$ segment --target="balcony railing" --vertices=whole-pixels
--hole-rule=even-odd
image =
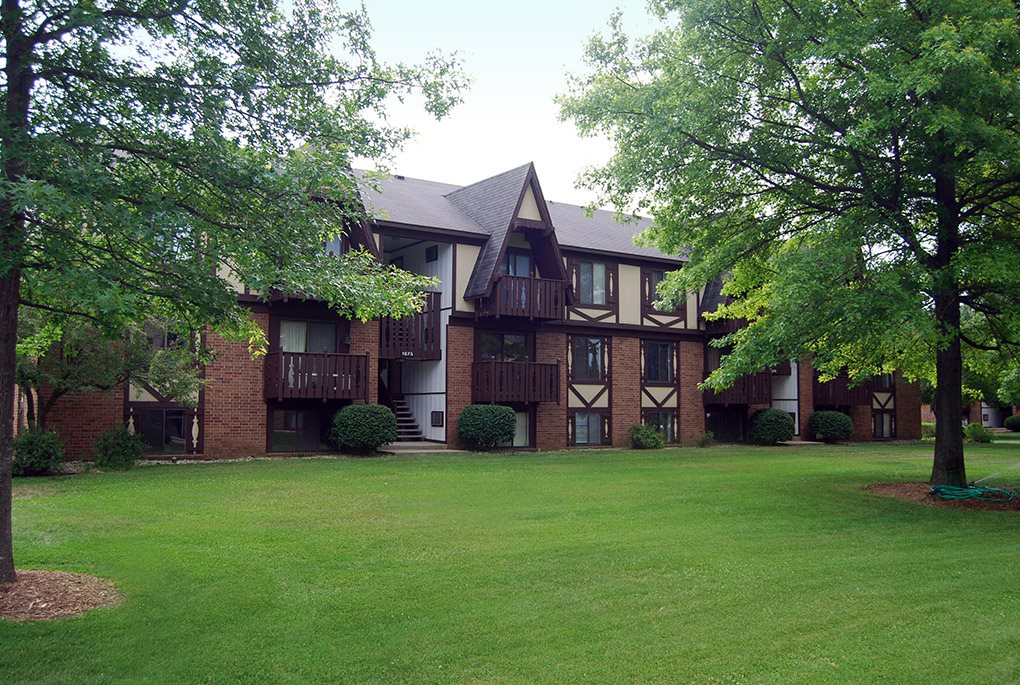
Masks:
[[[265,359],[265,398],[278,400],[287,399],[318,399],[327,400],[338,399],[369,400],[369,355],[321,353],[270,352]]]
[[[741,377],[730,388],[719,391],[706,390],[704,394],[704,403],[709,404],[767,404],[771,402],[771,394],[772,374],[767,372]]]
[[[399,319],[385,317],[380,320],[380,357],[384,359],[399,359],[436,360],[441,358],[439,330],[440,310],[440,292],[429,292],[426,296],[426,303],[423,312]]]
[[[848,406],[864,404],[871,405],[872,401],[873,384],[870,379],[850,388],[850,382],[846,376],[840,376],[828,382],[823,383],[815,376],[813,386],[813,405],[818,406]]]
[[[522,317],[532,319],[563,320],[566,301],[564,282],[560,280],[502,275],[494,284],[492,293],[489,297],[477,299],[476,315],[480,317],[499,317],[503,316]]]
[[[478,403],[547,402],[560,402],[560,363],[505,362],[499,361],[479,361],[472,364],[472,401]]]
[[[723,319],[708,321],[705,322],[706,332],[709,336],[720,336],[732,333],[747,327],[748,323],[747,319],[740,318],[738,319]]]

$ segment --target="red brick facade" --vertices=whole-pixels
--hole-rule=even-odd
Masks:
[[[681,445],[693,445],[705,432],[704,394],[696,386],[702,381],[704,374],[704,345],[701,341],[691,340],[681,340],[679,344],[678,392],[679,412],[679,440]]]
[[[352,321],[350,325],[350,343],[349,354],[369,354],[369,403],[378,403],[378,384],[377,380],[379,373],[379,320],[373,320],[368,322]]]
[[[446,425],[447,444],[453,447],[464,448],[457,437],[457,420],[461,412],[472,400],[472,387],[471,372],[474,355],[474,331],[472,327],[450,325],[447,329],[447,347],[445,351],[447,368]]]
[[[810,439],[808,427],[810,416],[813,412],[814,370],[810,358],[804,358],[798,364],[798,376],[797,380],[798,396],[798,407],[799,437],[803,440]]]
[[[60,437],[68,459],[92,459],[94,441],[102,433],[114,427],[123,425],[125,396],[123,386],[106,392],[71,393],[61,397],[47,415],[47,428],[56,431]]]
[[[559,385],[561,394],[559,403],[541,403],[535,411],[535,448],[542,451],[566,448],[566,428],[568,399],[567,392],[566,334],[540,331],[536,335],[535,347],[536,351],[536,361],[540,363],[559,363],[560,370]]]
[[[264,357],[252,358],[246,343],[225,341],[216,334],[209,333],[206,344],[216,352],[215,362],[207,367],[204,416],[204,451],[201,456],[207,458],[226,458],[262,455],[266,454],[267,405],[264,399]],[[260,313],[252,315],[263,330],[268,332],[269,314]]]
[[[920,411],[920,384],[907,382],[897,374],[896,381],[895,409],[896,425],[896,439],[905,440],[921,440]]]
[[[641,369],[640,340],[636,338],[622,337],[613,337],[611,345],[612,356],[610,364],[611,384],[610,394],[611,424],[611,439],[613,447],[631,447],[630,428],[641,420]]]

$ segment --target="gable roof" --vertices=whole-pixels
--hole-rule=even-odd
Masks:
[[[361,184],[362,202],[375,220],[409,226],[441,229],[497,238],[487,241],[479,260],[486,257],[486,269],[473,271],[470,287],[477,285],[473,276],[496,265],[529,173],[534,174],[533,165],[529,163],[468,186],[461,186],[401,176],[385,176]],[[678,265],[686,260],[681,256],[664,254],[655,248],[634,246],[633,237],[652,224],[651,219],[641,218],[628,222],[620,222],[613,212],[599,210],[590,215],[582,206],[550,201],[535,197],[547,213],[554,228],[555,239],[563,249],[589,251],[672,262]],[[363,179],[370,172],[358,171]]]

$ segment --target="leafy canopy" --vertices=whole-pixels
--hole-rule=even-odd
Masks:
[[[737,344],[708,382],[718,388],[744,374],[808,352],[829,376],[846,367],[855,378],[900,368],[913,377],[934,375],[935,353],[955,340],[1000,348],[1020,341],[1020,232],[1017,221],[1020,186],[1020,25],[1016,3],[1006,1],[874,0],[858,3],[709,0],[655,3],[664,26],[653,35],[634,41],[624,34],[616,17],[607,36],[593,38],[587,49],[590,73],[573,79],[570,93],[560,99],[563,117],[574,120],[584,134],[607,133],[617,145],[611,162],[586,174],[584,181],[621,209],[651,212],[656,222],[644,237],[669,253],[689,249],[690,263],[664,283],[659,296],[672,301],[724,274],[726,292],[737,298],[717,315],[748,318],[750,325],[724,342]],[[954,306],[981,314],[981,331],[963,331],[943,314]]]

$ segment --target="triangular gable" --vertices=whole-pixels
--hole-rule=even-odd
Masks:
[[[538,239],[549,243],[546,250],[533,250],[540,273],[547,275],[553,274],[565,281],[566,274],[545,201],[532,163],[525,165],[450,193],[446,197],[487,231],[491,235],[480,252],[465,292],[467,298],[485,297],[489,295],[512,232],[521,229],[539,229]],[[533,232],[528,238],[533,247],[536,237]]]

